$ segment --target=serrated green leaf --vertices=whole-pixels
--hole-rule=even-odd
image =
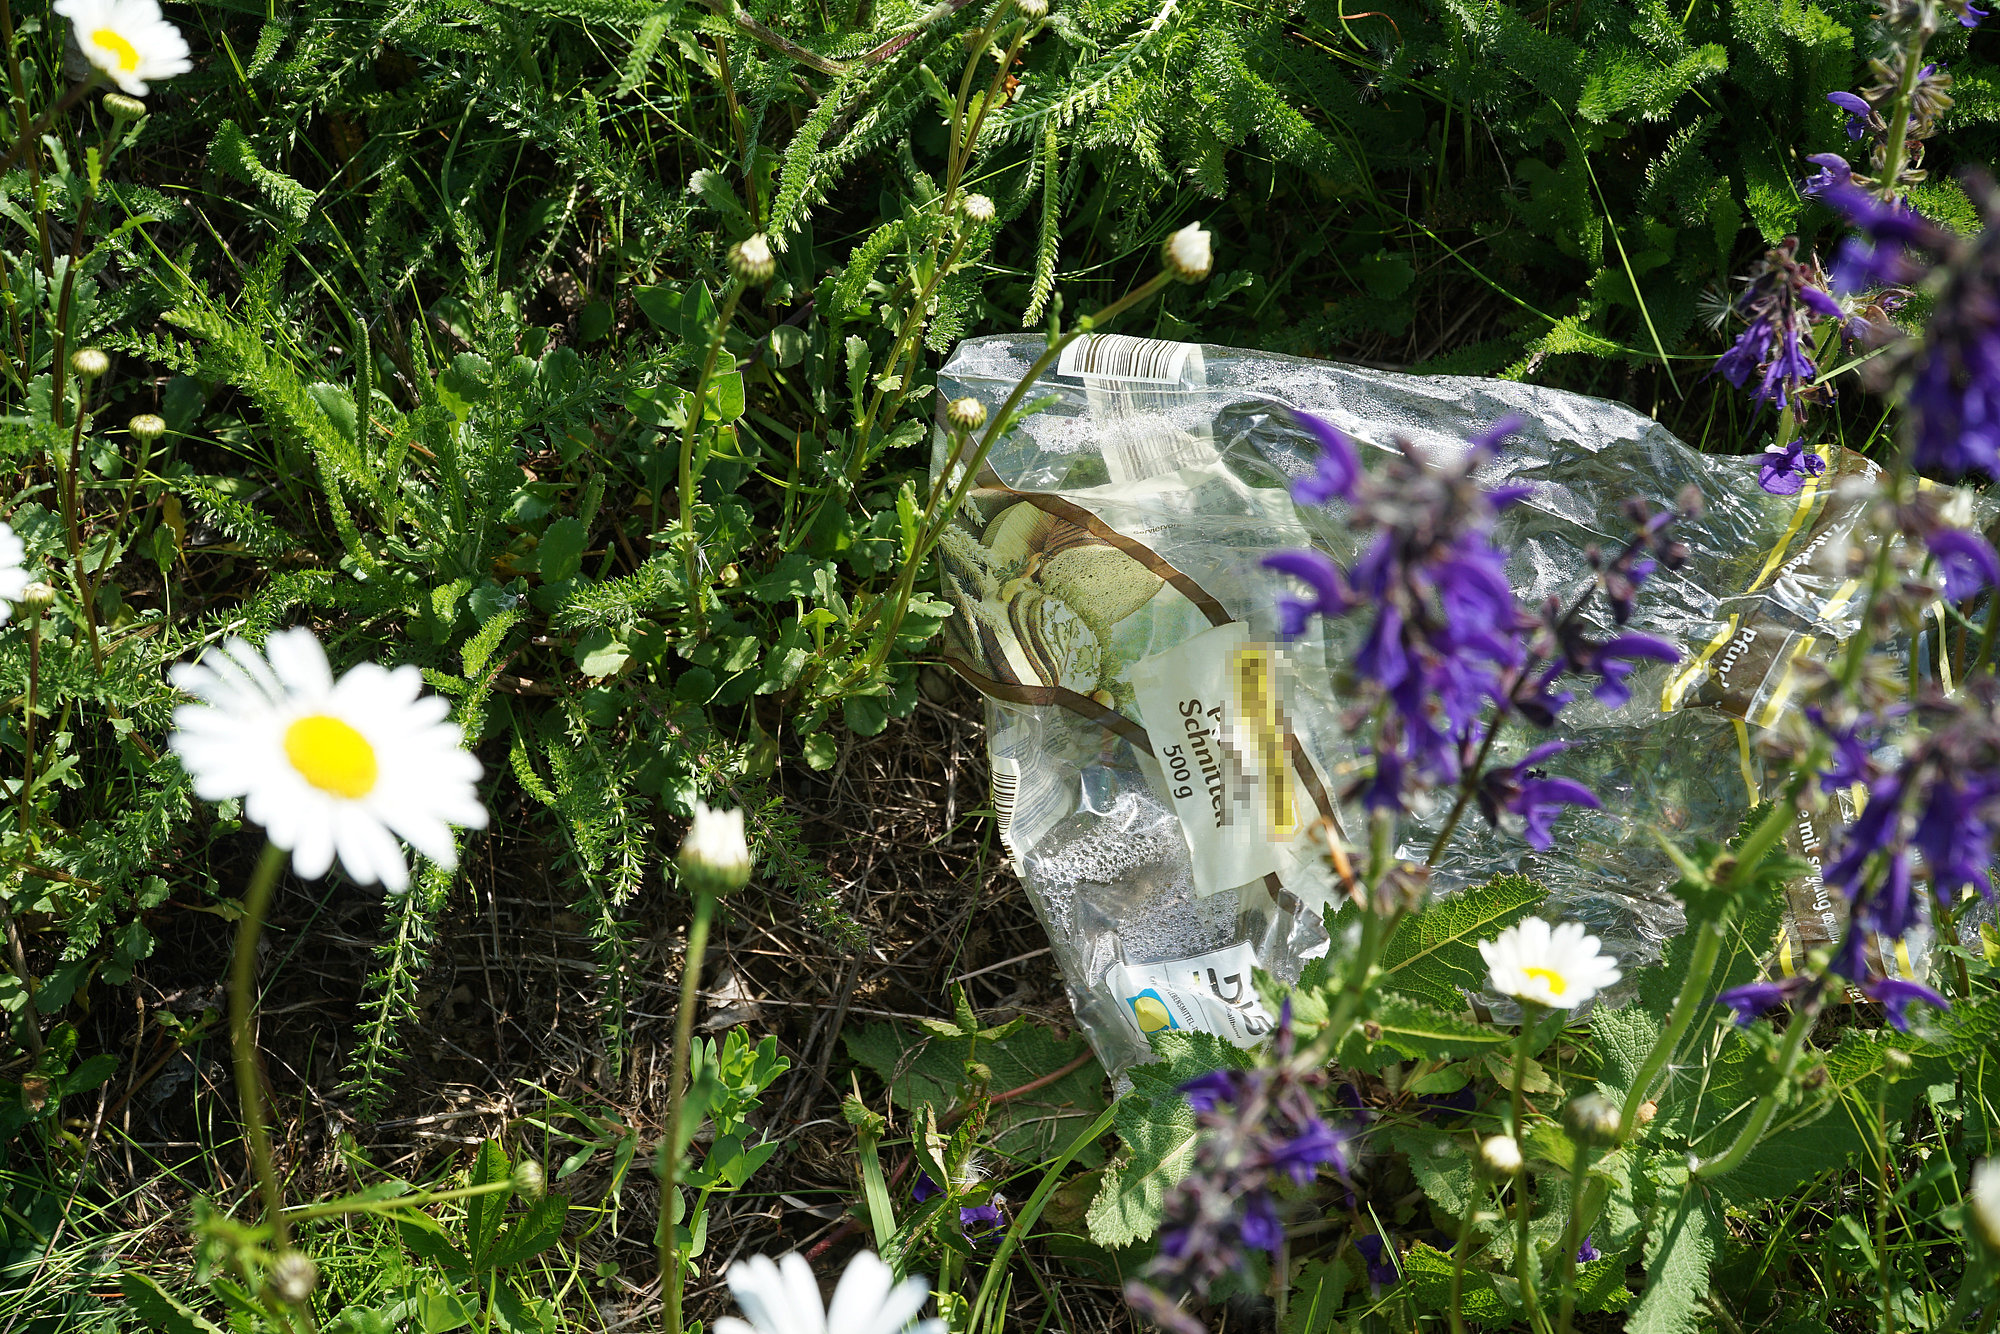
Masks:
[[[1134,1087],[1116,1105],[1113,1124],[1125,1146],[1117,1161],[1107,1168],[1099,1190],[1086,1215],[1092,1241],[1116,1249],[1152,1237],[1161,1219],[1167,1191],[1187,1173],[1194,1159],[1198,1135],[1195,1116],[1179,1089],[1186,1081],[1211,1070],[1244,1066],[1249,1058],[1237,1048],[1212,1034],[1179,1031],[1157,1034],[1152,1041],[1161,1062],[1137,1066],[1129,1073]]]
[[[1381,952],[1382,986],[1454,1011],[1464,1008],[1466,991],[1483,988],[1488,972],[1477,947],[1480,941],[1496,938],[1501,930],[1524,917],[1545,897],[1545,891],[1524,876],[1508,874],[1461,893],[1438,899],[1402,920]],[[1329,933],[1337,940],[1358,920],[1358,910],[1350,901],[1328,920]]]
[[[1709,1271],[1720,1250],[1723,1230],[1718,1212],[1699,1187],[1683,1184],[1676,1196],[1663,1193],[1645,1245],[1646,1287],[1627,1317],[1626,1334],[1696,1334],[1698,1310],[1709,1289]]]

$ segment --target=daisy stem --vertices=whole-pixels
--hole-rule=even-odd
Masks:
[[[1540,1007],[1523,999],[1520,1030],[1517,1043],[1511,1087],[1510,1132],[1520,1150],[1521,1162],[1514,1172],[1514,1191],[1517,1220],[1516,1269],[1524,1309],[1533,1327],[1535,1306],[1531,1262],[1533,1257],[1529,1232],[1530,1215],[1526,1150],[1523,1133],[1525,1110],[1524,1087],[1533,1034],[1538,1020]]]
[[[1583,1221],[1586,1216],[1585,1197],[1589,1176],[1589,1147],[1579,1143],[1575,1147],[1569,1217],[1565,1230],[1561,1260],[1562,1276],[1558,1289],[1560,1296],[1558,1334],[1570,1334],[1576,1303],[1575,1278],[1582,1238]]]
[[[715,900],[714,894],[697,891],[685,952],[666,1114],[666,1137],[660,1170],[661,1196],[658,1240],[663,1303],[662,1314],[664,1334],[682,1334],[682,1274],[675,1227],[676,1180],[684,1141],[680,1125],[689,1068],[693,1026],[702,968]]]
[[[283,1214],[281,1190],[273,1168],[261,1094],[261,1073],[252,1028],[255,994],[256,953],[263,926],[287,852],[268,840],[246,891],[243,916],[239,923],[230,980],[230,1033],[236,1084],[249,1156],[262,1198],[273,1250],[281,1250],[288,1242],[288,1228]]]
[[[1474,1229],[1479,1200],[1484,1188],[1484,1177],[1475,1173],[1475,1180],[1469,1188],[1465,1207],[1462,1212],[1460,1229],[1453,1249],[1451,1286],[1448,1313],[1452,1334],[1466,1334],[1462,1310],[1463,1288],[1471,1236]]]

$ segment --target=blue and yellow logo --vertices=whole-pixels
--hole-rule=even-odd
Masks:
[[[1160,996],[1154,989],[1149,988],[1133,996],[1127,997],[1126,1001],[1141,1032],[1149,1035],[1158,1031],[1178,1029],[1179,1025]]]

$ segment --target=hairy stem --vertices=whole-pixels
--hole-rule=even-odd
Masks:
[[[1819,1005],[1813,1004],[1795,1011],[1777,1058],[1777,1087],[1753,1104],[1749,1118],[1727,1150],[1700,1162],[1691,1170],[1691,1176],[1701,1178],[1724,1175],[1738,1167],[1755,1147],[1783,1102],[1785,1087],[1796,1066],[1807,1037],[1818,1016]]]
[[[1639,1123],[1638,1110],[1646,1100],[1653,1082],[1665,1068],[1700,1008],[1707,1003],[1706,991],[1726,936],[1728,920],[1726,915],[1698,926],[1692,959],[1665,1028],[1636,1073],[1621,1110],[1618,1134],[1621,1143],[1636,1131]]]
[[[262,1195],[264,1218],[270,1229],[273,1249],[282,1249],[287,1243],[288,1231],[282,1205],[282,1193],[273,1165],[263,1106],[260,1063],[251,1026],[255,1004],[256,953],[263,926],[287,852],[268,840],[246,891],[243,917],[239,923],[230,979],[230,1033],[236,1085],[252,1169]]]
[[[1541,1007],[1524,999],[1512,1075],[1510,1106],[1510,1133],[1519,1149],[1521,1161],[1514,1173],[1514,1189],[1517,1229],[1515,1264],[1524,1309],[1532,1326],[1535,1322],[1534,1286],[1531,1273],[1532,1245],[1529,1231],[1530,1209],[1526,1147],[1523,1134],[1525,1110],[1524,1086],[1533,1033]]]
[[[666,1142],[660,1172],[661,1188],[659,1254],[663,1300],[662,1317],[665,1334],[682,1334],[682,1273],[673,1215],[677,1177],[684,1139],[681,1127],[699,985],[716,896],[698,889],[684,957],[666,1114]]]
[[[687,421],[683,432],[678,463],[678,498],[685,583],[698,634],[705,633],[705,610],[699,579],[699,544],[695,527],[695,501],[699,477],[695,456],[695,443],[705,412],[706,393],[725,343],[728,329],[738,307],[743,288],[741,281],[732,281],[721,310],[687,408]]]

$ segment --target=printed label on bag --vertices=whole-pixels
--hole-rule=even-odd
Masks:
[[[1298,808],[1286,742],[1290,663],[1278,646],[1254,638],[1243,624],[1230,622],[1134,664],[1129,676],[1165,787],[1190,849],[1195,890],[1201,897],[1231,889],[1293,868],[1292,844],[1299,829]]]
[[[1256,993],[1253,976],[1256,957],[1249,943],[1237,943],[1219,950],[1177,961],[1114,965],[1107,976],[1107,986],[1118,999],[1129,1021],[1142,1038],[1159,1031],[1192,1030],[1216,1034],[1243,1048],[1255,1046],[1276,1026]]]
[[[1059,357],[1056,374],[1063,377],[1130,381],[1163,384],[1180,384],[1190,361],[1199,350],[1199,345],[1114,334],[1091,334],[1065,345]]]

